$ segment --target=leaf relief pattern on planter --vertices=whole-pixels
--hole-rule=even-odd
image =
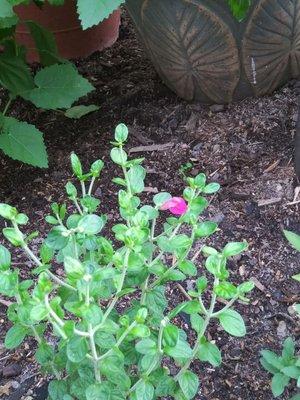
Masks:
[[[242,99],[249,96],[269,94],[290,79],[298,77],[300,73],[300,0],[252,0],[252,6],[244,21],[239,22],[232,16],[226,0],[127,0],[126,4],[153,63],[164,82],[181,97],[206,103],[225,103]]]
[[[201,92],[214,102],[231,101],[234,90],[239,80],[239,62],[237,45],[229,27],[215,14],[202,5],[198,5],[188,0],[181,1],[167,0],[149,0],[144,2],[142,10],[142,17],[143,29],[146,35],[146,41],[151,53],[154,62],[158,67],[163,78],[178,95],[186,99],[191,100]]]
[[[252,84],[256,95],[261,95],[270,93],[285,81],[288,70],[291,77],[295,78],[299,76],[300,64],[300,2],[297,0],[262,0],[256,7],[250,19],[245,33],[244,46],[244,63],[247,76],[249,80]]]

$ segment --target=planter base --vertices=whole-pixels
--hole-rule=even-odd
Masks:
[[[241,23],[237,22],[231,14],[226,0],[219,1],[203,0],[127,0],[127,6],[152,61],[164,82],[182,98],[209,103],[227,103],[250,96],[261,96],[272,92],[291,78],[297,78],[300,73],[300,0],[253,0],[253,6],[246,20]]]

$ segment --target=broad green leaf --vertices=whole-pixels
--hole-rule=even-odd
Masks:
[[[79,363],[80,362],[85,358],[88,351],[88,345],[85,337],[73,336],[70,340],[67,345],[67,355],[69,360],[75,363]]]
[[[271,364],[267,362],[265,358],[261,357],[260,360],[260,362],[264,369],[269,372],[273,374],[275,374],[279,372],[280,372],[280,370]]]
[[[204,324],[204,319],[198,314],[192,314],[190,318],[191,320],[191,325],[194,330],[198,333],[200,333],[202,331]]]
[[[188,343],[184,341],[179,339],[175,347],[170,347],[166,346],[164,349],[164,353],[176,359],[186,359],[191,357],[192,355],[192,350],[188,344]]]
[[[293,339],[290,337],[284,341],[282,355],[284,359],[288,360],[294,356],[295,350],[295,345]]]
[[[174,347],[177,345],[179,338],[179,330],[177,326],[169,324],[169,325],[166,326],[163,331],[163,342],[164,346]]]
[[[124,0],[77,0],[77,9],[81,23],[84,30],[98,24],[108,17],[115,10],[122,4],[126,1]]]
[[[297,234],[293,232],[285,230],[284,233],[287,239],[296,250],[300,251],[300,235]]]
[[[196,231],[195,233],[197,238],[201,238],[210,236],[211,235],[216,231],[218,226],[216,223],[210,221],[206,221],[201,223],[197,226]]]
[[[18,22],[18,18],[16,14],[14,13],[13,9],[13,5],[10,1],[6,0],[1,0],[0,7],[0,29],[3,29],[8,28],[14,25]]]
[[[48,343],[43,340],[39,345],[35,355],[35,357],[39,364],[44,365],[45,365],[53,360],[55,352],[54,353],[54,348],[48,344]]]
[[[12,220],[16,218],[18,214],[18,212],[16,208],[4,203],[0,203],[0,215],[2,218]]]
[[[3,53],[0,56],[0,81],[3,86],[14,96],[21,95],[25,92],[34,88],[34,81],[32,76],[28,67],[22,59],[16,56],[13,56],[9,54]]]
[[[246,333],[246,328],[243,319],[239,313],[233,310],[229,309],[220,314],[218,317],[221,324],[221,325],[226,332],[234,336],[241,337],[243,337]]]
[[[199,359],[204,362],[209,362],[212,366],[217,367],[221,364],[222,360],[221,352],[220,351],[216,345],[210,342],[205,342],[200,345],[198,355]]]
[[[180,387],[187,399],[193,399],[197,393],[198,392],[199,384],[199,378],[193,372],[189,371],[185,371],[178,379]]]
[[[25,93],[22,93],[22,97],[33,102],[36,107],[52,110],[63,108],[70,108],[74,102],[83,96],[95,89],[93,87],[88,81],[80,75],[73,65],[69,64],[60,64],[62,65],[55,64],[39,71],[35,76],[34,81],[37,87]]]
[[[62,380],[59,381],[55,380],[51,380],[48,387],[48,392],[51,400],[61,400],[63,399],[65,394],[68,394],[68,386],[66,381]]]
[[[116,148],[112,148],[112,149],[110,153],[111,158],[114,163],[119,165],[123,165],[125,164],[127,160],[127,156],[126,152],[122,149]]]
[[[6,239],[14,246],[18,247],[22,245],[24,241],[24,239],[21,233],[20,232],[15,230],[15,228],[4,228],[2,232]]]
[[[144,180],[146,175],[146,171],[145,170],[142,166],[138,165],[131,167],[127,175],[129,180],[132,193],[134,194],[143,192],[144,188]]]
[[[224,248],[222,253],[226,258],[234,256],[239,254],[246,250],[248,247],[248,246],[247,242],[243,241],[245,242],[232,242],[227,244]]]
[[[37,23],[33,21],[26,21],[26,24],[30,31],[32,37],[33,37],[38,54],[39,54],[40,62],[43,66],[49,66],[58,63],[62,61],[59,56],[55,39],[54,34]]]
[[[81,229],[84,234],[91,235],[95,235],[99,233],[102,229],[104,226],[104,222],[103,218],[99,217],[98,215],[92,214],[91,215],[87,215],[81,218],[78,224],[78,228],[82,228]]]
[[[229,282],[224,281],[214,287],[214,291],[216,295],[222,298],[226,299],[230,299],[234,297],[235,297],[238,292],[236,287],[232,284]]]
[[[137,385],[136,390],[136,394],[137,400],[152,400],[154,395],[154,389],[153,385],[150,382],[143,380]]]
[[[19,324],[16,324],[10,328],[6,334],[4,344],[7,349],[12,349],[18,347],[23,341],[28,333],[28,328],[25,327]]]
[[[68,276],[69,277],[73,279],[80,279],[83,277],[85,270],[85,269],[81,262],[69,256],[66,256],[64,260],[64,267],[66,272]]]
[[[124,143],[127,140],[128,136],[128,129],[126,125],[122,123],[118,125],[117,126],[115,130],[115,140],[120,143]]]
[[[65,111],[65,116],[72,119],[79,119],[86,115],[98,110],[99,110],[100,107],[95,105],[83,106],[85,105],[81,105],[77,106],[74,106],[70,108]]]
[[[157,349],[157,344],[152,339],[146,338],[136,343],[135,347],[136,351],[142,354],[148,354],[153,355],[156,353]]]
[[[3,271],[9,269],[11,262],[11,255],[9,251],[8,251],[6,247],[5,247],[0,244],[0,271]]]
[[[276,397],[280,396],[284,391],[285,388],[288,384],[290,380],[291,379],[287,376],[281,373],[278,373],[273,376],[271,386],[273,395]]]
[[[90,385],[86,390],[86,399],[91,400],[125,400],[125,394],[118,389],[117,388],[113,388],[108,382],[102,382],[104,383],[99,383]]]
[[[265,361],[273,367],[277,369],[279,372],[284,366],[284,365],[282,361],[278,356],[277,354],[269,350],[262,350],[261,353],[262,356]]]
[[[52,228],[48,235],[45,241],[45,243],[50,249],[55,250],[60,250],[66,247],[69,241],[69,237],[65,236],[65,235],[67,231],[64,227],[60,226],[59,226]]]
[[[289,366],[282,369],[281,372],[282,373],[291,378],[298,380],[300,377],[300,368],[296,366]]]
[[[153,200],[154,204],[158,207],[160,207],[167,201],[172,197],[169,193],[165,192],[163,192],[156,194],[153,198]]]
[[[0,135],[0,148],[4,153],[12,158],[37,167],[44,168],[48,168],[48,160],[45,145],[43,139],[43,134],[33,125],[27,124],[26,122],[22,122],[10,117],[4,117],[4,124],[2,127]]]

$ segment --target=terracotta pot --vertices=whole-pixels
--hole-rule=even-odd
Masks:
[[[241,24],[231,15],[227,0],[212,1],[205,0],[127,0],[126,4],[146,49],[163,81],[180,96],[188,100],[196,100],[206,103],[226,103],[249,96],[269,94],[289,79],[298,77],[300,73],[300,0],[253,0],[251,11]]]
[[[29,20],[33,20],[54,33],[60,56],[67,59],[74,59],[88,56],[94,52],[110,46],[117,40],[119,34],[120,18],[120,10],[116,11],[99,25],[86,30],[82,30],[76,10],[76,5],[74,0],[66,0],[64,6],[50,6],[48,3],[41,9],[33,3],[28,6],[19,6],[14,8],[22,21]],[[34,42],[27,28],[24,24],[18,24],[16,32],[16,36],[19,43],[23,44],[29,49],[28,54],[28,62],[34,62],[39,61],[38,53],[34,50],[35,47]]]

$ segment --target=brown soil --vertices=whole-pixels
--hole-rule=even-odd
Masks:
[[[107,165],[97,191],[101,196],[103,212],[107,213],[111,222],[118,219],[115,197],[116,187],[110,181],[118,172],[109,160],[110,143],[115,125],[122,121],[130,126],[131,134],[127,149],[152,144],[172,143],[172,147],[162,151],[141,151],[138,155],[146,157],[145,164],[148,170],[146,201],[151,201],[152,192],[166,190],[176,195],[181,193],[183,185],[179,172],[180,165],[193,162],[192,175],[204,170],[211,180],[219,181],[223,188],[210,205],[207,215],[220,223],[220,231],[213,240],[215,245],[222,246],[228,241],[246,239],[250,245],[249,251],[231,263],[232,276],[236,282],[255,277],[257,288],[253,291],[249,306],[239,304],[237,308],[245,317],[248,333],[244,339],[231,338],[213,324],[208,332],[222,349],[224,362],[221,368],[216,369],[193,362],[193,367],[200,377],[202,390],[197,400],[271,400],[270,377],[259,365],[259,351],[264,348],[279,350],[285,337],[291,335],[299,341],[299,321],[289,314],[290,306],[299,299],[299,286],[291,280],[291,276],[300,271],[299,255],[292,251],[282,235],[283,227],[300,233],[299,204],[288,205],[293,200],[295,184],[293,165],[293,139],[296,111],[296,99],[292,86],[288,86],[269,97],[248,100],[231,105],[219,112],[212,112],[210,108],[197,104],[190,104],[178,98],[163,85],[138,42],[127,19],[123,24],[120,39],[114,47],[78,63],[79,71],[92,81],[96,89],[83,103],[99,104],[100,110],[77,121],[69,120],[58,113],[36,110],[32,105],[19,100],[14,103],[12,115],[32,123],[44,132],[50,159],[50,168],[46,170],[35,169],[6,158],[1,154],[0,201],[12,204],[30,216],[32,230],[38,229],[43,237],[48,229],[43,219],[52,201],[64,201],[63,187],[70,177],[69,154],[74,150],[81,158],[85,166],[100,157]],[[13,378],[3,379],[0,385],[14,382],[10,389],[11,394],[20,383],[22,388],[30,377],[37,388],[42,382],[33,361],[33,344],[29,341],[19,350],[10,353],[0,347],[0,374],[3,367],[15,363],[22,365],[22,373]],[[14,261],[24,276],[28,276],[30,265],[18,254]],[[0,305],[1,338],[9,325],[5,316],[6,306]],[[179,293],[175,287],[170,287],[170,302],[178,301]],[[287,399],[297,390],[292,386],[282,398]],[[11,399],[23,398],[21,393],[17,392]],[[263,205],[263,200],[270,200],[271,204]]]

